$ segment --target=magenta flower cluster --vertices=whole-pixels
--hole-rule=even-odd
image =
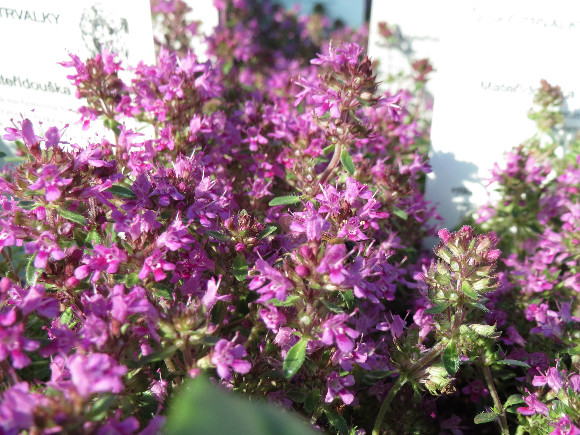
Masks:
[[[286,406],[323,431],[341,433],[478,433],[480,423],[495,421],[504,434],[517,425],[533,433],[571,434],[580,432],[580,381],[578,355],[580,223],[580,159],[552,155],[533,143],[513,150],[504,169],[498,163],[491,176],[503,195],[501,204],[490,204],[471,225],[452,230],[435,228],[437,209],[424,198],[424,178],[430,170],[426,145],[429,115],[413,89],[393,94],[379,91],[372,60],[365,54],[364,30],[332,29],[325,17],[300,18],[268,2],[250,0],[214,1],[222,17],[203,58],[187,48],[198,26],[187,21],[187,6],[180,0],[154,0],[152,6],[157,25],[165,28],[165,39],[157,41],[157,63],[130,68],[131,79],[121,79],[123,66],[114,53],[104,52],[86,61],[73,54],[63,63],[82,103],[78,121],[87,131],[97,133],[101,121],[109,131],[89,141],[64,143],[61,126],[45,126],[27,118],[15,121],[2,137],[16,143],[19,163],[4,165],[0,178],[0,433],[162,433],[171,404],[186,379],[208,375],[218,386]],[[415,61],[414,83],[423,86],[431,65]],[[433,251],[423,248],[424,237],[438,235],[441,241]]]

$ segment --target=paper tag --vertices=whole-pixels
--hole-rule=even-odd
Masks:
[[[58,62],[69,61],[68,53],[76,54],[83,60],[93,56],[104,47],[119,54],[125,68],[130,65],[136,66],[140,60],[152,65],[155,61],[150,6],[148,0],[117,1],[112,0],[84,1],[0,0],[0,59],[0,138],[5,132],[5,127],[12,126],[10,119],[30,118],[37,130],[38,121],[42,121],[44,129],[54,126],[61,128],[69,124],[64,139],[77,142],[81,130],[77,123],[81,117],[75,110],[84,103],[75,97],[75,89],[65,76],[76,73],[75,69],[62,67]]]
[[[426,89],[429,96],[428,100],[432,102],[433,89],[436,85],[438,65],[440,61],[442,46],[450,27],[447,23],[457,12],[458,6],[455,1],[448,0],[435,2],[431,0],[409,0],[402,2],[378,1],[372,2],[369,30],[369,56],[379,61],[377,72],[377,78],[382,81],[381,89],[395,92],[401,88],[409,89],[410,82],[397,80],[391,83],[385,82],[389,76],[395,77],[401,72],[408,76],[411,72],[411,65],[413,61],[428,58],[435,71],[430,74]],[[382,22],[386,23],[392,32],[389,42],[379,31],[379,26]]]
[[[331,21],[340,20],[345,24],[353,28],[357,28],[363,24],[365,20],[365,16],[366,0],[277,0],[277,2],[288,8],[292,8],[298,6],[300,15],[308,15],[312,14],[316,5],[321,5],[324,9],[324,14],[329,17]]]
[[[578,129],[580,114],[580,83],[578,79],[578,60],[568,49],[580,44],[580,5],[575,1],[553,1],[547,9],[544,1],[514,0],[507,2],[493,0],[484,2],[472,2],[466,15],[456,17],[458,38],[446,45],[439,73],[439,85],[436,90],[431,136],[432,141],[431,162],[433,173],[428,175],[426,198],[439,204],[438,210],[444,221],[436,225],[452,229],[468,214],[489,201],[490,193],[485,180],[490,178],[494,162],[504,162],[504,153],[533,136],[538,131],[527,115],[533,104],[533,98],[543,78],[553,85],[559,85],[566,97],[565,106],[568,115],[563,136],[570,135]]]
[[[207,60],[206,49],[207,51],[207,45],[205,41],[205,36],[212,34],[215,28],[219,23],[219,12],[212,2],[209,1],[203,2],[196,0],[188,0],[186,2],[192,10],[187,18],[192,21],[199,21],[198,31],[200,35],[192,40],[191,45],[192,50],[196,53],[197,57],[200,62]]]

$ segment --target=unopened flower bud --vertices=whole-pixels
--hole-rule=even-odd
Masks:
[[[448,229],[444,228],[438,232],[438,236],[446,243],[448,243],[451,235]]]
[[[304,278],[310,275],[310,269],[307,267],[303,265],[297,265],[295,268],[296,273],[302,278]]]
[[[246,247],[243,243],[237,243],[235,246],[236,253],[237,252],[241,252],[245,251]]]

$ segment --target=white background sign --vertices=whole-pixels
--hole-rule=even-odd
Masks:
[[[460,3],[450,0],[441,1],[423,0],[390,1],[376,0],[372,2],[369,29],[369,57],[379,60],[378,74],[377,78],[383,82],[389,75],[394,76],[401,72],[411,74],[411,62],[428,57],[436,70],[437,70],[446,33],[450,30],[449,21],[452,15],[456,14]],[[392,44],[388,44],[385,38],[379,34],[378,25],[383,21],[394,31]],[[408,88],[408,82],[390,84],[383,83],[382,88],[395,92],[401,87]],[[427,92],[432,95],[436,80],[436,72],[429,74],[430,79],[427,85]]]
[[[580,44],[580,4],[575,1],[531,1],[516,0],[506,1],[488,0],[484,2],[465,2],[469,5],[466,15],[457,16],[454,32],[459,36],[447,42],[439,70],[439,83],[436,89],[431,137],[432,141],[431,163],[433,170],[427,181],[427,198],[439,204],[438,209],[445,221],[437,225],[451,229],[469,212],[489,201],[485,180],[489,178],[494,162],[504,162],[504,153],[534,135],[536,131],[535,125],[527,116],[541,79],[545,79],[552,85],[559,85],[567,97],[565,104],[569,113],[566,130],[573,131],[579,126],[577,120],[580,113],[580,63],[575,50]]]
[[[124,67],[131,65],[136,66],[141,60],[148,64],[155,63],[150,6],[148,0],[115,1],[111,0],[85,1],[0,0],[0,77],[0,139],[5,133],[4,128],[11,126],[10,119],[30,118],[38,131],[38,121],[43,121],[43,126],[46,130],[51,126],[62,128],[67,123],[71,125],[64,137],[73,140],[81,129],[73,126],[80,118],[80,114],[72,112],[82,105],[82,101],[75,98],[75,91],[65,76],[77,73],[75,69],[62,67],[58,62],[70,61],[69,52],[78,55],[83,61],[92,56],[101,48],[105,46],[120,53]]]

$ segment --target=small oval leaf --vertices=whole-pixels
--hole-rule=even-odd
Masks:
[[[275,232],[278,228],[277,226],[273,225],[267,225],[260,233],[258,236],[259,239],[262,239],[266,237]]]
[[[522,395],[520,394],[512,394],[507,400],[504,405],[505,408],[515,405],[520,404],[525,402]]]
[[[494,421],[496,419],[497,415],[491,412],[486,412],[478,414],[474,419],[474,423],[476,424],[480,424],[487,423]]]
[[[333,411],[325,410],[325,414],[328,420],[337,431],[339,433],[342,435],[348,435],[348,427],[346,422],[344,418],[339,414]]]
[[[36,281],[38,277],[38,273],[36,268],[34,264],[37,254],[35,252],[30,258],[27,264],[25,272],[27,284],[31,286],[36,284]]]
[[[321,397],[320,390],[316,388],[312,390],[311,390],[306,399],[304,403],[304,408],[307,413],[312,414],[315,410],[320,400],[320,395]]]
[[[81,225],[87,225],[87,221],[85,217],[78,213],[70,211],[65,209],[59,208],[55,209],[58,213],[60,215],[64,218],[73,222],[77,223]]]
[[[427,314],[439,314],[443,312],[444,312],[447,307],[447,305],[438,305],[434,306],[425,310],[424,313]]]
[[[282,197],[277,197],[272,199],[269,203],[269,206],[283,205],[287,205],[299,203],[300,201],[300,197],[298,196],[280,196]]]
[[[503,359],[505,360],[498,360],[493,362],[493,364],[498,364],[509,365],[518,366],[526,368],[530,368],[530,366],[526,363],[521,361],[508,359]]]
[[[130,199],[136,199],[137,197],[136,195],[131,189],[124,186],[119,185],[115,185],[110,188],[105,190],[111,193],[116,196],[123,198]]]
[[[347,149],[343,149],[340,156],[340,159],[343,166],[351,176],[355,173],[355,167],[352,159],[350,155],[349,154]]]
[[[408,214],[404,211],[396,207],[394,207],[392,211],[393,214],[406,221],[408,218]]]
[[[296,374],[303,364],[305,359],[306,353],[306,347],[308,343],[308,340],[302,337],[288,352],[285,359],[283,363],[283,372],[286,379],[289,379]]]
[[[233,270],[235,278],[239,281],[242,281],[246,279],[248,272],[248,266],[245,258],[243,254],[238,254],[235,259],[233,265]]]
[[[212,237],[220,241],[226,242],[230,240],[231,239],[227,236],[218,232],[209,230],[205,233]]]
[[[472,299],[476,300],[479,299],[479,295],[475,292],[469,282],[463,280],[462,285],[462,292],[467,296]]]
[[[457,371],[459,367],[459,355],[456,343],[453,339],[445,349],[443,355],[443,364],[445,368],[449,375],[454,376]]]

